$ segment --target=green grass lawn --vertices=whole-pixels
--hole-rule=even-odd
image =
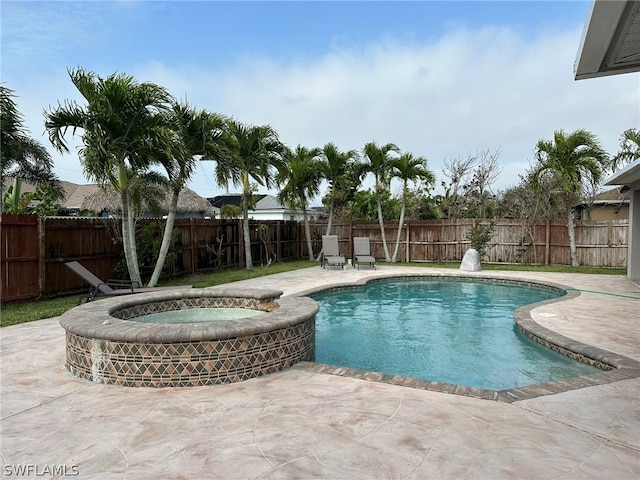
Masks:
[[[293,261],[272,264],[268,266],[256,266],[251,272],[244,269],[233,269],[217,272],[188,276],[160,283],[164,286],[175,285],[192,285],[197,288],[213,286],[248,279],[310,267],[319,265],[314,261]],[[0,323],[1,327],[58,316],[77,305],[78,295],[64,297],[38,300],[0,306]],[[548,266],[539,265],[499,264],[486,264],[482,263],[483,270],[524,271],[625,275],[627,270],[623,268],[572,267],[556,265]],[[382,262],[377,263],[381,265],[394,265],[443,268],[459,268],[459,262],[439,263],[401,263],[389,264]]]

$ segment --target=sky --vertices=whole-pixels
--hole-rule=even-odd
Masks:
[[[271,125],[287,146],[321,147],[332,141],[342,150],[360,150],[368,142],[396,144],[401,150],[427,159],[428,168],[435,173],[438,186],[444,179],[443,164],[485,151],[497,152],[501,170],[492,188],[495,193],[517,184],[535,160],[535,145],[540,139],[551,140],[556,129],[570,132],[583,127],[595,134],[610,155],[618,151],[623,130],[640,127],[640,72],[576,81],[573,70],[592,1],[352,1],[88,1],[0,1],[1,42],[0,81],[14,91],[16,103],[31,136],[46,145],[54,160],[55,172],[61,180],[87,184],[76,147],[68,154],[56,153],[44,131],[44,113],[69,100],[85,105],[70,80],[67,69],[79,67],[105,77],[116,72],[165,87],[176,98],[196,108],[224,114],[248,125]],[[226,192],[214,179],[214,164],[202,161],[188,186],[201,196],[210,197]],[[80,138],[67,135],[69,142],[77,147]],[[258,193],[275,193],[260,187]]]

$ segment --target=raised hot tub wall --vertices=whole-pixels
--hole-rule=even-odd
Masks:
[[[71,309],[62,316],[60,322],[66,332],[66,367],[73,375],[93,382],[129,386],[163,387],[172,386],[200,386],[236,382],[282,370],[304,360],[313,361],[315,356],[315,316],[318,310],[318,303],[307,297],[281,297],[282,291],[257,289],[233,289],[229,287],[167,291],[130,295],[93,301]],[[265,313],[248,318],[191,324],[151,324],[129,320],[136,316],[163,311],[190,308],[213,308],[218,307],[262,309]]]

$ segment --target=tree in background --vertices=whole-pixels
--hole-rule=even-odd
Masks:
[[[470,156],[466,159],[458,158],[443,161],[443,175],[449,179],[448,185],[444,180],[440,183],[444,190],[444,195],[440,204],[441,213],[444,218],[453,219],[462,218],[466,208],[466,199],[463,193],[464,188],[472,171],[475,159]]]
[[[379,204],[384,218],[390,220],[396,220],[400,218],[401,204],[400,198],[394,198],[389,190],[385,190],[378,194],[370,190],[361,190],[354,193],[353,199],[348,210],[346,208],[344,212],[349,214],[344,217],[352,220],[375,221],[378,217],[378,206]]]
[[[268,125],[260,126],[253,126],[245,125],[235,120],[228,120],[226,127],[230,141],[231,162],[226,171],[220,170],[218,175],[219,181],[225,183],[230,181],[235,185],[242,185],[243,233],[245,248],[246,270],[253,270],[248,211],[253,192],[252,179],[258,184],[268,188],[272,188],[274,176],[273,169],[280,170],[282,166],[282,160],[283,146],[279,140],[276,131]]]
[[[392,178],[398,178],[402,182],[401,205],[401,210],[394,251],[391,261],[396,263],[399,247],[401,233],[405,215],[409,182],[431,184],[435,183],[435,174],[427,168],[427,160],[422,157],[415,157],[410,153],[405,153],[393,159],[389,162],[392,169]]]
[[[69,71],[70,79],[87,103],[84,108],[73,101],[66,101],[45,113],[46,119],[45,124],[51,143],[62,153],[70,153],[64,137],[69,128],[74,136],[77,129],[82,130],[83,147],[78,151],[85,175],[103,186],[111,186],[119,193],[122,207],[122,232],[125,257],[131,281],[142,285],[138,262],[134,229],[134,219],[130,188],[131,179],[140,172],[146,171],[153,163],[155,154],[164,148],[170,148],[173,132],[167,126],[163,113],[170,109],[172,98],[164,88],[151,83],[139,83],[129,76],[113,74],[104,79],[91,72],[78,68]]]
[[[592,133],[583,128],[567,134],[562,130],[555,131],[553,140],[540,140],[536,146],[536,155],[537,165],[533,168],[532,183],[534,187],[539,188],[543,184],[542,179],[547,175],[557,175],[561,184],[564,206],[566,211],[572,266],[575,267],[579,266],[577,258],[574,223],[574,211],[573,206],[576,200],[580,198],[583,189],[588,183],[595,185],[599,183],[608,162],[608,156]]]
[[[314,258],[311,234],[307,211],[309,201],[319,194],[322,177],[322,172],[320,156],[321,152],[319,148],[308,149],[298,144],[295,150],[284,148],[283,166],[276,175],[276,182],[281,188],[278,196],[279,200],[294,210],[302,209],[306,241],[310,260]]]
[[[389,262],[391,260],[386,240],[384,228],[384,220],[381,201],[383,193],[389,191],[391,179],[391,170],[390,163],[394,156],[393,154],[399,154],[399,148],[391,142],[380,147],[374,142],[370,142],[364,145],[363,151],[366,167],[366,171],[373,174],[375,183],[374,190],[377,200],[378,221],[380,226],[384,252],[385,256],[385,261]]]
[[[226,204],[221,206],[219,213],[221,218],[226,219],[235,219],[242,218],[242,214],[243,214],[241,206],[237,205]]]
[[[622,134],[619,152],[612,158],[611,165],[611,171],[614,172],[628,164],[640,158],[640,129],[628,129]]]
[[[491,151],[485,150],[473,154],[469,154],[466,159],[458,158],[444,162],[443,175],[448,178],[448,182],[442,181],[442,186],[445,190],[440,207],[443,217],[452,219],[461,218],[484,218],[493,214],[496,197],[491,191],[491,187],[497,179],[502,169],[498,163],[499,155],[499,150]]]
[[[17,211],[19,209],[21,193],[21,184],[22,180],[37,184],[41,183],[46,186],[50,186],[49,191],[54,197],[53,202],[60,200],[64,195],[56,175],[52,172],[53,162],[49,153],[41,143],[30,137],[27,130],[23,124],[23,119],[13,99],[15,95],[12,90],[0,84],[0,190],[4,187],[4,183],[7,178],[13,177],[14,181],[8,196],[10,204],[7,208]],[[0,211],[4,211],[4,196],[0,194]]]
[[[519,176],[519,183],[500,192],[496,211],[497,217],[515,219],[558,219],[565,216],[561,182],[557,174],[549,173],[539,177],[537,187],[533,187],[533,169],[529,169],[525,174]]]
[[[330,235],[334,216],[335,207],[339,203],[344,203],[346,199],[360,184],[360,173],[357,169],[358,159],[358,153],[354,150],[344,152],[340,151],[336,145],[332,143],[327,143],[322,149],[320,166],[323,178],[328,182],[328,191],[323,203],[328,206],[329,211],[326,235]],[[355,181],[353,173],[357,174],[357,185],[353,185]]]
[[[470,182],[466,187],[466,194],[469,206],[475,218],[485,218],[492,215],[493,211],[492,207],[495,203],[495,195],[491,192],[491,187],[500,175],[502,169],[498,162],[500,152],[499,149],[492,152],[488,150],[481,151],[472,157],[474,165]]]

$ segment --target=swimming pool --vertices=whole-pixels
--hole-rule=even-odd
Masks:
[[[577,361],[539,345],[522,334],[515,325],[513,315],[516,308],[560,296],[558,290],[493,282],[441,278],[376,280],[361,288],[340,289],[312,296],[321,305],[316,320],[316,362],[333,365],[493,390],[501,390],[600,372],[597,368]]]

